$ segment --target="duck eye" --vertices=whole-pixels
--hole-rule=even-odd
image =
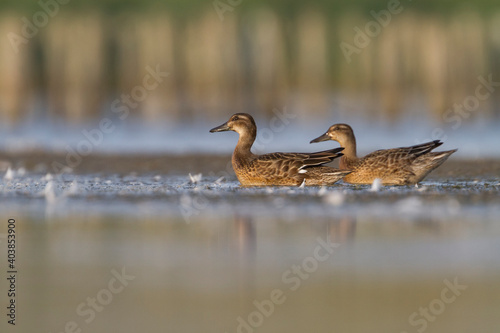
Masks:
[[[232,120],[234,121],[239,119],[239,117],[237,116],[233,116],[233,119]]]

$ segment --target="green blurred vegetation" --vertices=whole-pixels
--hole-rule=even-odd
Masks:
[[[110,15],[130,12],[158,10],[168,10],[180,16],[193,14],[204,11],[208,8],[213,8],[214,0],[170,0],[166,1],[150,0],[73,0],[61,6],[61,10],[95,10]],[[343,1],[321,0],[310,1],[296,0],[242,0],[235,7],[239,13],[262,7],[270,8],[280,15],[287,16],[294,16],[305,8],[315,8],[331,16],[338,16],[347,11],[355,11],[367,15],[373,10],[377,11],[387,7],[388,0],[371,0]],[[500,1],[488,0],[477,0],[473,1],[467,0],[401,0],[401,5],[406,8],[411,8],[416,11],[436,14],[446,16],[465,8],[474,10],[483,14],[492,13],[492,9],[500,7]],[[0,10],[9,9],[26,13],[35,12],[40,9],[39,1],[25,0],[2,0],[0,4]],[[228,5],[230,0],[217,0]],[[57,0],[40,0],[44,3]],[[232,0],[233,3],[238,3],[238,0]]]

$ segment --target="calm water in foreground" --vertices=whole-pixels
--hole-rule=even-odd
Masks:
[[[500,288],[500,183],[497,177],[432,177],[419,187],[385,187],[373,192],[370,186],[339,185],[327,188],[241,188],[233,178],[203,177],[193,183],[187,175],[177,176],[158,174],[72,174],[56,177],[33,171],[17,170],[0,181],[0,239],[2,271],[0,302],[3,308],[0,327],[2,332],[261,332],[493,332],[499,328]],[[16,327],[9,326],[5,308],[8,304],[7,257],[7,221],[10,217],[16,219]]]

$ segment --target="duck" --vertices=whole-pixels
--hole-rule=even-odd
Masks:
[[[356,148],[356,139],[352,128],[347,124],[333,124],[326,133],[310,141],[310,143],[320,142],[330,140],[336,141],[345,149],[339,163],[339,168],[353,171],[342,179],[344,182],[354,184],[371,184],[378,178],[383,185],[412,185],[417,184],[425,178],[428,174],[446,161],[450,155],[457,151],[457,149],[438,152],[432,151],[443,144],[440,140],[436,140],[412,146],[389,149],[377,150],[361,158],[357,157]]]
[[[251,152],[251,148],[256,138],[257,132],[257,126],[252,116],[246,113],[237,113],[232,115],[227,122],[210,130],[210,133],[228,131],[233,131],[239,134],[239,139],[232,155],[232,165],[238,180],[242,186],[313,186],[332,185],[351,172],[323,165],[341,156],[342,147],[313,153],[286,153],[278,152],[261,155],[257,155]]]

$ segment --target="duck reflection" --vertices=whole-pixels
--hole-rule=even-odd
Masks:
[[[256,234],[255,225],[252,217],[248,216],[242,216],[236,215],[234,219],[234,237],[239,256],[243,259],[253,259],[255,255],[256,245]]]
[[[353,242],[355,237],[356,231],[357,220],[355,216],[344,216],[336,220],[330,220],[326,222],[327,231],[327,235],[330,241],[336,243],[349,243]]]

